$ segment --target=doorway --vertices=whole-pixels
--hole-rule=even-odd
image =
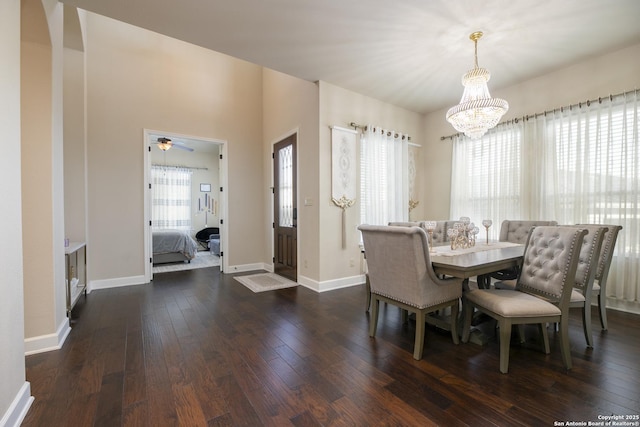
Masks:
[[[274,272],[297,283],[297,159],[296,150],[297,134],[293,134],[274,145],[273,159],[274,163],[273,171],[274,193]]]
[[[226,269],[228,263],[225,252],[227,245],[227,226],[226,221],[228,209],[227,185],[227,170],[226,141],[154,130],[144,129],[145,183],[145,204],[144,208],[145,222],[145,278],[147,282],[153,280],[154,272],[179,270],[182,263],[185,270],[219,264],[221,273]],[[193,240],[191,256],[196,255],[188,264],[181,259],[174,262],[173,256],[181,257],[182,253],[159,256],[154,253],[153,236],[157,233],[159,228],[181,230]],[[172,182],[169,178],[178,172],[186,172],[187,178],[180,178],[178,184],[184,187],[179,197],[169,190],[170,200],[160,203],[152,201],[154,197],[158,200],[158,190]],[[217,237],[214,247],[209,248],[207,241],[201,242],[195,236],[202,228],[217,228]],[[159,212],[165,203],[171,205],[184,205],[181,210],[171,209],[166,216]],[[212,256],[216,258],[215,263],[208,259]],[[170,147],[164,145],[169,141]],[[157,263],[161,258],[163,263]],[[168,236],[161,236],[164,240]]]

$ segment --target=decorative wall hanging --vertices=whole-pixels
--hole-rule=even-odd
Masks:
[[[342,249],[346,248],[346,209],[352,206],[356,200],[356,145],[357,131],[340,127],[332,126],[332,202],[338,207],[342,209]]]
[[[420,203],[416,198],[415,192],[416,176],[416,160],[417,148],[415,147],[409,146],[408,151],[408,166],[409,188],[409,214]]]

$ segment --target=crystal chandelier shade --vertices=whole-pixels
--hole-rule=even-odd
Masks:
[[[490,72],[484,68],[478,67],[477,54],[477,40],[482,36],[482,32],[474,32],[469,36],[475,45],[475,67],[462,76],[464,91],[460,103],[447,111],[446,118],[458,132],[462,132],[471,139],[477,139],[481,137],[490,129],[494,127],[508,110],[509,106],[506,100],[495,98],[491,98],[487,84],[490,78]]]

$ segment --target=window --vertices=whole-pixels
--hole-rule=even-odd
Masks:
[[[632,310],[640,312],[640,217],[640,104],[637,90],[622,95],[567,108],[562,108],[515,123],[506,123],[495,128],[478,141],[471,141],[463,136],[455,137],[452,170],[451,212],[454,217],[465,215],[478,222],[486,217],[494,220],[493,238],[497,237],[501,221],[505,219],[556,220],[560,224],[592,223],[621,225],[623,228],[619,235],[611,268],[607,290],[609,303],[629,310],[628,302],[635,304]]]
[[[152,166],[152,229],[168,229],[191,230],[191,182],[192,170],[185,168],[170,167],[160,166]]]

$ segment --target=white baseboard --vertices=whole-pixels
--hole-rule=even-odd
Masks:
[[[24,419],[34,399],[30,392],[30,382],[25,382],[20,389],[10,406],[0,420],[0,427],[19,427]]]
[[[229,266],[224,272],[230,274],[244,272],[253,271],[264,270],[272,272],[274,267],[269,268],[269,265],[264,263],[252,263],[254,264],[249,264]]]
[[[113,288],[121,287],[126,286],[139,285],[148,283],[144,275],[138,275],[140,276],[135,276],[116,278],[109,279],[95,280],[90,281],[89,286],[89,291],[93,290]]]
[[[304,276],[298,276],[298,283],[301,285],[317,292],[324,292],[359,285],[365,283],[365,275],[360,275],[356,276],[348,277],[338,279],[320,282],[314,280]]]
[[[57,333],[28,338],[25,338],[24,342],[25,348],[25,355],[29,355],[61,349],[64,343],[71,330],[68,319],[66,316],[56,332]]]
[[[611,297],[606,297],[606,304],[607,308],[625,312],[636,314],[640,314],[640,302],[622,300]],[[598,305],[594,300],[593,305]]]

